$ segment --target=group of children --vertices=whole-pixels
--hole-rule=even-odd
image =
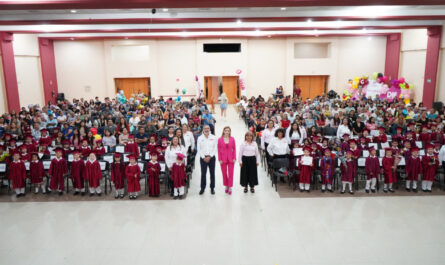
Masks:
[[[299,188],[301,192],[310,191],[311,176],[316,167],[319,169],[321,178],[321,192],[327,191],[333,192],[332,186],[335,175],[335,170],[337,166],[336,158],[340,160],[341,181],[342,183],[341,193],[344,194],[347,186],[350,194],[354,194],[352,186],[357,175],[358,163],[358,159],[362,157],[362,153],[365,149],[370,154],[365,159],[364,170],[366,177],[366,184],[365,189],[366,193],[375,193],[377,181],[381,173],[384,178],[383,192],[394,192],[393,184],[397,182],[398,174],[403,173],[397,170],[403,156],[405,160],[406,190],[417,192],[417,183],[421,175],[422,191],[427,192],[431,192],[433,182],[439,165],[438,150],[441,148],[425,142],[426,154],[420,158],[419,149],[412,138],[412,133],[408,133],[407,137],[403,139],[404,148],[399,148],[399,142],[393,139],[389,147],[385,148],[385,155],[380,161],[377,151],[373,146],[369,147],[365,137],[363,145],[358,145],[354,139],[349,139],[349,135],[344,135],[344,140],[340,145],[338,150],[332,150],[328,146],[328,140],[323,138],[319,144],[316,138],[311,145],[301,148],[297,142],[293,147],[292,152],[293,162],[296,162],[299,172]],[[376,143],[384,143],[387,141],[383,139]]]
[[[90,148],[87,141],[83,141],[80,149],[70,150],[70,143],[54,149],[55,157],[51,160],[49,169],[46,173],[38,152],[27,153],[26,141],[21,147],[21,152],[16,149],[8,149],[12,157],[8,165],[8,175],[17,197],[25,196],[26,179],[29,178],[37,194],[41,190],[43,194],[55,191],[62,195],[65,188],[65,177],[69,174],[74,190],[74,195],[85,196],[85,184],[87,184],[90,196],[102,196],[101,186],[102,172],[100,164],[97,158],[105,154],[105,150],[100,140],[98,140],[94,149]],[[141,169],[138,164],[139,148],[131,136],[125,148],[125,152],[129,152],[129,164],[124,163],[123,154],[115,153],[110,168],[111,180],[114,184],[115,190],[115,199],[124,198],[125,180],[127,181],[128,194],[130,199],[136,199],[141,189],[140,183]],[[161,168],[158,157],[163,159],[162,148],[152,142],[147,147],[151,158],[146,165],[146,172],[148,177],[149,197],[160,197],[159,177]],[[182,199],[184,195],[184,189],[186,177],[184,160],[185,156],[178,152],[176,161],[172,165],[170,176],[174,191],[174,199]],[[49,178],[49,188],[45,186],[44,178],[47,174]],[[68,154],[72,154],[73,158],[71,162],[67,161]],[[1,154],[5,149],[0,145]]]

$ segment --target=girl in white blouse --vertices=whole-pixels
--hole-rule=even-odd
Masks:
[[[288,129],[287,127],[286,134],[286,139],[289,145],[290,145],[294,142],[299,142],[300,146],[302,144],[305,138],[307,138],[306,130],[301,126],[299,126],[297,122],[294,122]]]

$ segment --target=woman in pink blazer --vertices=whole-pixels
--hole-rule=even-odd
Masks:
[[[217,144],[218,152],[218,159],[220,163],[221,168],[223,177],[223,184],[225,187],[225,192],[230,195],[232,192],[233,180],[234,164],[236,160],[236,145],[234,137],[231,137],[231,128],[227,125],[223,130],[222,136],[218,140],[218,146]]]

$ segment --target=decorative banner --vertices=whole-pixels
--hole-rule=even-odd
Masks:
[[[244,79],[241,74],[242,74],[242,70],[240,69],[238,69],[235,71],[236,73],[239,77],[239,85],[241,89],[241,96],[247,96],[246,91],[245,83]]]
[[[202,92],[201,87],[198,76],[196,74],[195,78],[196,88],[197,92],[196,93],[198,99],[200,99],[203,95],[203,90]]]
[[[372,99],[373,99],[377,96],[380,96],[382,89],[383,84],[379,83],[374,80],[370,80],[369,83],[366,88],[366,97]]]

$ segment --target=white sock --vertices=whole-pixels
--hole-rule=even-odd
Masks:
[[[305,190],[310,190],[310,184],[305,184]]]
[[[184,186],[180,187],[179,188],[179,195],[184,195],[185,188],[184,187]]]
[[[330,190],[332,189],[332,185],[331,184],[327,184],[327,189]]]
[[[371,181],[371,189],[374,190],[375,190],[376,186],[377,179],[376,178],[372,178]]]
[[[96,189],[95,189],[97,194],[101,193],[101,189],[99,185]]]
[[[352,192],[352,183],[350,182],[348,183],[349,187],[349,191]]]
[[[46,186],[44,185],[41,186],[42,192],[46,192]]]
[[[389,183],[389,189],[392,189],[393,183]]]
[[[20,194],[20,189],[15,189],[15,191],[17,195]]]
[[[346,187],[346,182],[342,182],[342,192],[344,192]]]
[[[417,182],[415,179],[413,182],[413,189],[417,189]]]
[[[90,187],[89,190],[91,194],[94,194],[95,192],[95,188]]]
[[[35,193],[38,193],[39,192],[39,188],[37,187],[35,187]]]
[[[406,182],[406,188],[409,189],[410,187],[411,182],[412,181],[408,180]]]
[[[368,190],[369,190],[371,182],[371,180],[366,180],[366,184],[365,189]]]
[[[299,186],[300,190],[304,190],[304,184],[303,183],[299,183]]]
[[[21,188],[20,190],[21,194],[25,194],[25,188]]]
[[[325,190],[326,186],[327,185],[323,184],[322,185],[321,189],[324,190]]]
[[[384,190],[387,190],[388,188],[388,184],[385,183],[384,186]]]

